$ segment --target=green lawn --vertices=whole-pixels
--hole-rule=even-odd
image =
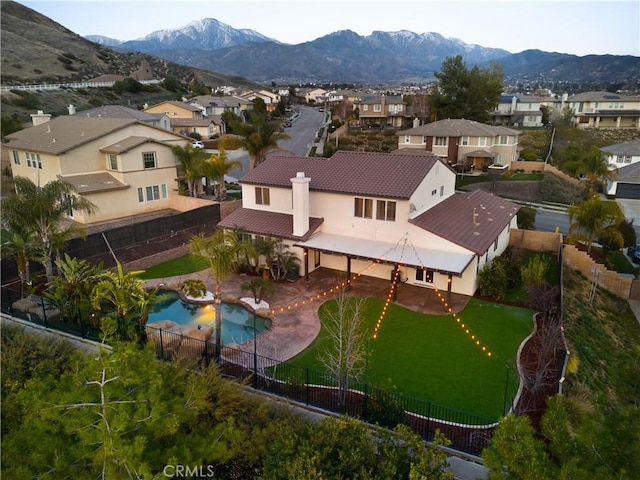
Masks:
[[[368,365],[369,383],[386,388],[393,387],[400,393],[478,415],[498,419],[503,413],[504,392],[507,386],[509,401],[517,391],[517,378],[514,359],[519,345],[532,330],[532,310],[489,303],[472,299],[459,317],[471,332],[467,335],[452,315],[425,315],[391,304],[381,325],[377,338],[369,340],[370,359]],[[287,363],[322,371],[317,355],[320,347],[327,342],[324,328],[310,347]],[[383,300],[369,298],[365,321],[367,330],[372,332],[384,304]],[[472,333],[493,353],[491,357],[471,340]],[[506,386],[507,364],[509,368],[509,380]]]
[[[190,274],[204,269],[207,266],[198,261],[198,257],[191,254],[189,254],[151,267],[143,271],[139,276],[141,278],[146,280],[150,279],[165,278],[174,276]]]

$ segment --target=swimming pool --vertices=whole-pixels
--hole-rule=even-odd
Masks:
[[[165,320],[170,320],[179,325],[197,327],[198,325],[215,327],[215,309],[213,305],[208,305],[187,303],[181,300],[177,291],[163,290],[159,292],[166,299],[155,305],[149,315],[147,323]],[[222,303],[221,307],[222,313],[222,343],[228,345],[232,343],[240,344],[253,339],[254,333],[254,315],[241,305],[232,303]],[[256,332],[258,336],[266,331],[269,320],[262,317],[255,316]]]

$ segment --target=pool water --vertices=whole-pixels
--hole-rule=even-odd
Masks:
[[[155,305],[149,315],[147,323],[164,320],[170,320],[179,325],[197,327],[198,325],[215,327],[215,310],[214,305],[193,304],[182,301],[178,293],[174,291],[161,291],[158,293],[166,299]],[[222,319],[222,343],[228,345],[232,343],[241,344],[254,338],[254,315],[241,305],[232,303],[221,303]],[[255,316],[255,329],[258,336],[267,330],[267,326],[263,317]]]

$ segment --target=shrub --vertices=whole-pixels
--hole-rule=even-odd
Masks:
[[[508,276],[505,268],[494,260],[492,263],[484,265],[481,269],[478,274],[479,287],[478,289],[481,295],[499,300],[505,297],[508,286]]]

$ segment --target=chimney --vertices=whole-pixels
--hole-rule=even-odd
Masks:
[[[304,172],[297,172],[296,177],[290,179],[292,184],[293,216],[293,235],[300,237],[307,233],[309,229],[309,190],[310,178],[305,177]]]
[[[413,121],[413,128],[415,128],[419,126],[420,126],[420,119],[418,118],[414,118]]]
[[[69,115],[74,115],[76,112],[76,107],[72,104],[71,104],[67,107],[68,109]]]
[[[32,121],[33,126],[37,126],[48,122],[51,120],[51,114],[46,114],[41,110],[37,110],[39,111],[35,114],[30,114]]]
[[[511,100],[511,113],[512,113],[516,111],[517,100],[518,101],[517,97],[514,95]]]
[[[473,223],[476,227],[477,226],[480,224],[477,222],[478,212],[477,214],[476,209],[474,206],[473,211]]]

